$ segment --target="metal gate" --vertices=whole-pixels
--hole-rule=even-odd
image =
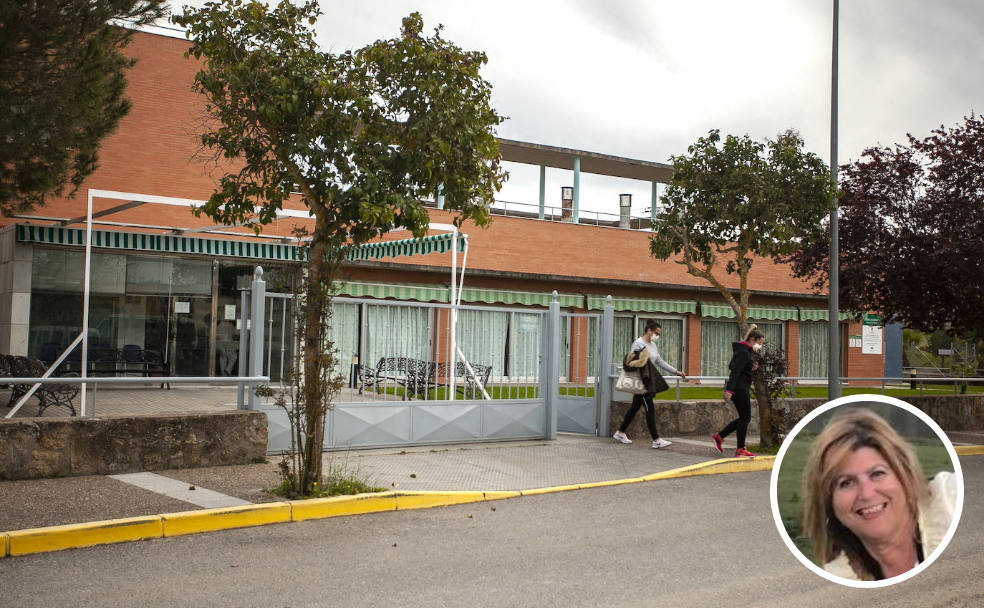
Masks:
[[[290,365],[294,350],[293,304],[293,294],[264,292],[263,318],[262,375],[268,376],[274,384],[281,382],[285,368]],[[249,336],[252,330],[251,323],[251,303],[250,290],[243,290],[241,298],[241,308],[246,325],[240,332],[239,355],[239,375],[248,375],[250,353],[248,352]]]
[[[561,368],[559,374],[557,408],[557,431],[564,432],[597,435],[599,427],[600,372],[608,366],[602,366],[600,331],[602,315],[597,314],[561,312],[561,351],[560,356]]]

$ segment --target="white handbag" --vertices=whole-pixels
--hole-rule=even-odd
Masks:
[[[638,371],[626,372],[624,369],[619,371],[619,375],[615,385],[615,390],[635,394],[644,394],[647,392]]]

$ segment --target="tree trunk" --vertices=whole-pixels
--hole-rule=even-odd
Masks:
[[[759,431],[760,435],[759,446],[769,448],[775,446],[775,440],[772,422],[772,409],[768,391],[759,373],[753,373],[753,382],[759,410]]]
[[[330,289],[330,283],[325,282],[326,243],[321,231],[324,221],[321,217],[316,217],[316,225],[308,255],[308,270],[304,316],[305,321],[304,350],[304,404],[305,408],[304,425],[305,439],[302,458],[301,485],[300,490],[303,495],[311,495],[314,482],[320,482],[322,474],[322,458],[325,409],[322,404],[324,391],[321,359],[324,342],[322,317],[326,300],[326,290]]]

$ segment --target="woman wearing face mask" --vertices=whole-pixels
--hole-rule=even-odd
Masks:
[[[724,389],[724,400],[734,405],[739,416],[719,432],[711,435],[718,451],[723,453],[723,439],[733,431],[737,431],[737,446],[735,457],[752,457],[756,456],[745,448],[747,428],[751,418],[750,391],[752,380],[752,373],[759,367],[755,355],[760,352],[764,341],[764,334],[752,323],[742,342],[736,342],[732,344],[734,354],[729,365],[730,375]]]

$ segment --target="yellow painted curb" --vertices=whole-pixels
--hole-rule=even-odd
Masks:
[[[646,481],[643,477],[637,478],[630,478],[617,480],[579,484],[579,489],[585,489],[601,487],[606,487],[636,483],[640,483]]]
[[[571,491],[580,489],[580,485],[576,484],[568,485],[548,487],[544,487],[526,490],[523,490],[519,493],[523,496],[539,495],[560,492]]]
[[[291,518],[291,504],[286,502],[276,502],[215,509],[162,514],[164,537],[243,527],[289,522]]]
[[[131,518],[55,526],[9,532],[5,534],[6,555],[13,556],[106,544],[154,538],[162,538],[163,532],[161,516],[145,516]]]
[[[416,491],[414,492],[401,492],[397,494],[397,510],[418,509],[458,504],[462,504],[515,497],[521,495],[519,491],[511,492],[451,491],[442,492]]]
[[[965,456],[984,455],[984,445],[975,445],[971,446],[953,446],[958,456]]]
[[[775,456],[760,456],[753,458],[731,458],[721,459],[644,476],[643,480],[650,481],[680,478],[693,476],[762,471],[771,470],[775,460]]]
[[[9,533],[2,533],[0,536],[0,558],[7,557],[9,554]]]
[[[397,494],[391,491],[382,493],[332,497],[326,498],[291,501],[291,521],[299,521],[376,512],[393,511],[397,510]]]

